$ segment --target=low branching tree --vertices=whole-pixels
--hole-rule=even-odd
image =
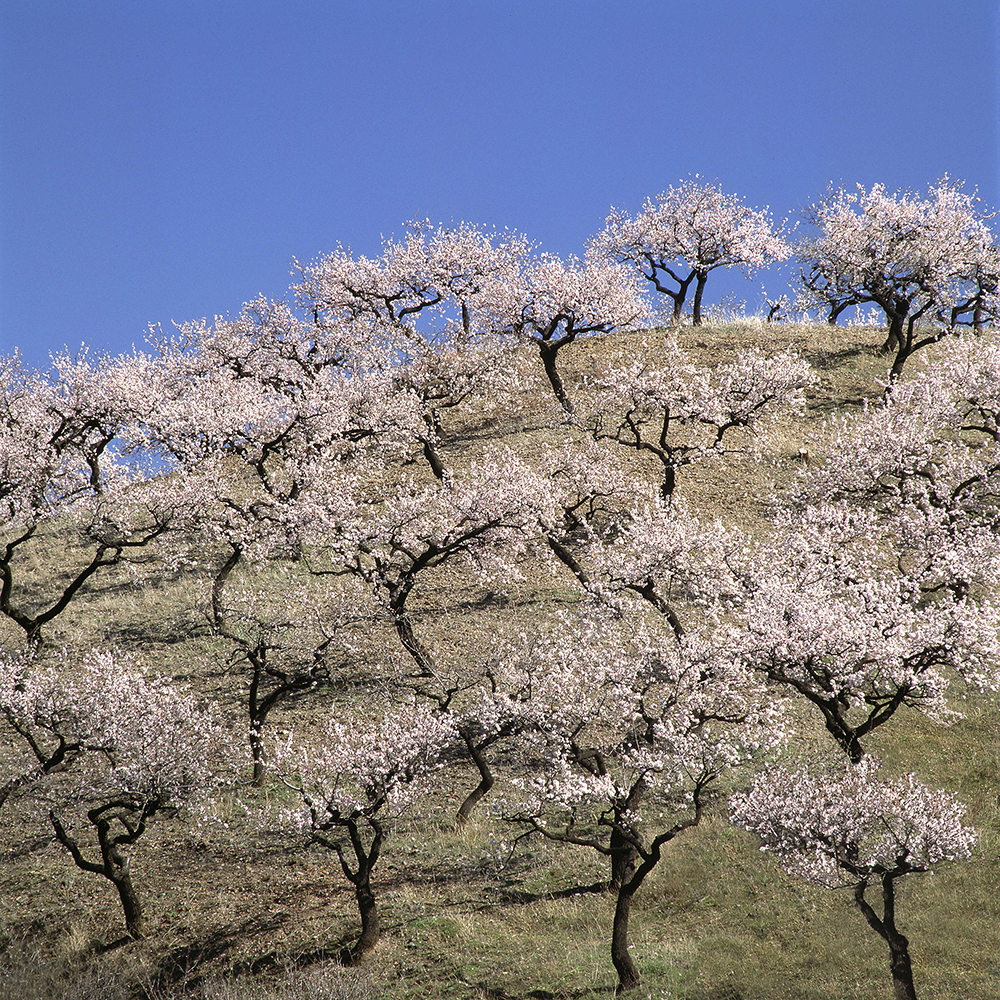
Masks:
[[[133,433],[138,411],[146,397],[145,366],[137,359],[98,360],[62,355],[53,358],[53,371],[45,373],[26,368],[16,356],[0,360],[0,613],[21,628],[30,645],[42,642],[44,628],[65,610],[94,576],[132,558],[172,530],[186,527],[193,510],[184,492],[157,474],[164,470],[148,463]],[[60,533],[67,541],[58,566],[47,565],[49,572],[35,594],[27,579],[33,552],[47,533]]]
[[[962,824],[965,808],[947,792],[928,789],[912,775],[890,782],[879,777],[877,763],[870,758],[833,775],[818,777],[807,772],[778,770],[758,776],[748,793],[735,795],[731,801],[733,821],[761,837],[763,849],[774,856],[784,869],[821,886],[853,888],[855,902],[869,925],[888,945],[894,993],[897,1000],[916,1000],[908,940],[896,925],[897,883],[907,876],[931,872],[944,863],[970,858],[976,842],[976,831]],[[881,894],[881,903],[872,903],[866,896],[870,888]]]
[[[659,862],[665,845],[701,821],[713,787],[726,771],[766,755],[782,739],[775,706],[769,705],[758,682],[737,664],[691,636],[679,642],[669,630],[648,630],[638,620],[590,619],[584,614],[580,620],[564,622],[544,640],[512,642],[497,668],[521,679],[513,702],[519,714],[531,717],[531,754],[543,763],[535,775],[524,780],[504,808],[507,819],[523,829],[520,838],[531,834],[592,850],[610,860],[608,887],[617,897],[611,940],[611,959],[618,976],[618,994],[638,988],[641,978],[628,949],[629,918],[634,895]]]
[[[87,690],[79,685],[76,678],[40,662],[36,652],[23,651],[15,654],[0,653],[0,711],[21,751],[18,762],[0,786],[0,808],[12,796],[31,789],[44,776],[68,770],[85,752],[101,750],[95,728],[96,722]]]
[[[801,412],[805,402],[803,390],[816,381],[811,368],[789,351],[769,355],[758,349],[741,351],[734,360],[711,370],[694,365],[677,349],[666,351],[666,363],[639,357],[625,368],[607,368],[594,379],[599,393],[593,415],[582,422],[596,440],[611,440],[656,459],[662,468],[662,496],[666,501],[675,493],[677,469],[729,451],[735,430],[758,434],[765,421],[781,411]]]
[[[982,311],[992,299],[988,281],[976,282],[989,273],[995,257],[994,240],[987,221],[993,216],[981,208],[975,192],[967,192],[946,176],[922,197],[908,190],[891,193],[878,183],[867,190],[859,184],[854,192],[832,187],[823,199],[807,209],[807,218],[817,233],[800,240],[796,251],[804,266],[801,275],[801,292],[807,305],[811,300],[831,310],[832,318],[842,305],[872,303],[884,312],[888,330],[882,351],[895,354],[891,374],[897,379],[907,359],[918,350],[938,340],[953,324],[934,326],[933,320],[957,307],[959,315],[978,306]]]
[[[411,222],[402,241],[384,240],[380,258],[355,257],[342,246],[309,265],[294,264],[302,280],[294,287],[298,301],[310,313],[321,338],[332,332],[338,340],[349,330],[355,371],[390,374],[398,391],[418,399],[424,423],[420,435],[430,450],[442,432],[441,411],[475,402],[487,406],[514,384],[518,366],[509,332],[509,317],[517,312],[522,273],[532,250],[525,237],[513,232],[492,233],[464,223],[452,228],[436,227],[425,220]]]
[[[300,798],[301,806],[282,812],[280,819],[286,829],[306,835],[310,841],[333,852],[354,889],[362,930],[356,942],[342,953],[343,964],[357,964],[375,947],[381,935],[379,913],[372,877],[392,825],[411,807],[425,779],[440,767],[443,748],[456,738],[451,717],[411,703],[387,708],[383,704],[336,715],[310,733],[308,741],[290,737],[275,754],[275,766],[287,786]]]
[[[351,668],[356,656],[344,634],[352,632],[355,626],[369,627],[377,615],[370,594],[351,580],[341,583],[336,591],[322,585],[309,573],[287,567],[269,568],[279,582],[269,587],[257,584],[234,587],[216,600],[217,635],[229,643],[230,650],[225,669],[244,680],[250,754],[253,768],[252,785],[263,787],[267,770],[265,726],[273,710],[311,697],[334,682],[357,679]],[[268,567],[248,566],[250,580]]]
[[[805,470],[797,487],[797,509],[777,517],[778,532],[742,564],[738,621],[723,638],[757,670],[816,705],[841,749],[855,762],[864,755],[864,738],[905,706],[944,721],[958,717],[949,687],[995,690],[1000,684],[1000,613],[993,597],[1000,582],[1000,545],[996,539],[1000,505],[1000,398],[997,390],[1000,354],[991,339],[956,338],[924,373],[894,384],[891,394],[861,414],[832,421],[826,458]]]
[[[365,343],[343,325],[323,327],[302,323],[285,304],[260,300],[247,304],[236,318],[184,325],[175,339],[153,338],[159,356],[151,379],[157,399],[140,427],[148,445],[171,457],[182,473],[189,498],[200,501],[196,551],[175,550],[176,562],[202,564],[210,552],[217,559],[212,585],[203,611],[214,633],[230,645],[227,668],[244,681],[250,747],[257,786],[265,780],[264,725],[271,711],[279,704],[317,690],[329,678],[331,643],[345,617],[341,603],[325,609],[326,595],[307,595],[311,575],[304,568],[303,528],[318,497],[346,511],[358,489],[386,467],[418,455],[425,425],[419,401],[379,368],[387,348]],[[264,571],[287,586],[275,588],[245,583],[247,571]]]
[[[882,401],[861,413],[831,420],[826,460],[812,466],[797,488],[797,500],[811,504],[841,503],[875,512],[888,529],[890,524],[901,548],[927,549],[920,535],[934,536],[949,527],[951,543],[934,542],[951,561],[953,583],[960,587],[963,570],[954,563],[956,546],[981,544],[984,534],[996,534],[1000,512],[1000,345],[995,337],[964,335],[942,344],[924,371],[896,383]],[[981,577],[995,561],[980,550],[973,560],[964,559],[965,572]],[[974,577],[966,576],[966,587]]]
[[[92,745],[101,752],[87,754],[62,782],[47,785],[43,793],[54,834],[81,870],[107,878],[118,892],[130,937],[142,938],[146,928],[143,910],[133,879],[130,853],[155,816],[194,798],[208,795],[216,782],[229,777],[212,769],[227,758],[230,742],[213,706],[204,706],[189,693],[165,681],[153,679],[122,654],[94,652],[70,674],[70,688],[81,701],[77,709],[86,714]]]
[[[672,299],[672,322],[679,323],[690,286],[694,281],[693,325],[702,325],[702,296],[709,272],[721,267],[739,267],[747,276],[789,256],[792,251],[782,234],[783,225],[775,229],[767,209],[755,210],[745,205],[738,196],[726,194],[717,183],[701,182],[697,175],[646,200],[641,211],[633,218],[622,210],[611,209],[603,231],[591,241],[591,250],[603,257],[633,267],[660,293]]]
[[[432,649],[419,637],[409,605],[415,588],[426,575],[445,566],[463,565],[483,581],[507,588],[519,578],[519,564],[531,555],[547,555],[539,525],[554,518],[555,497],[549,480],[508,449],[492,449],[460,473],[448,473],[420,488],[412,482],[374,492],[349,494],[332,491],[301,507],[303,535],[316,553],[309,566],[316,575],[354,578],[374,598],[375,616],[392,624],[409,664],[400,680],[415,693],[432,701],[440,712],[450,712],[455,695],[478,679],[475,663],[457,672],[442,667]],[[459,809],[464,819],[495,780],[483,751],[495,741],[492,735],[480,735],[474,726],[460,727],[459,733],[480,776],[480,783]]]
[[[948,690],[958,682],[995,690],[1000,683],[996,636],[1000,635],[1000,612],[993,604],[946,591],[926,601],[920,587],[924,567],[901,565],[883,542],[882,527],[874,517],[833,508],[808,508],[779,523],[779,532],[756,550],[742,572],[737,617],[721,629],[717,640],[740,655],[753,670],[810,702],[818,709],[829,732],[852,762],[862,760],[865,736],[886,723],[905,705],[944,723],[959,717],[947,699]]]
[[[516,286],[519,299],[509,319],[510,329],[516,339],[532,343],[536,349],[551,388],[564,412],[571,414],[575,411],[558,370],[557,358],[560,351],[581,336],[632,327],[648,316],[648,309],[630,272],[604,260],[597,254],[589,252],[583,260],[574,257],[564,260],[552,255],[543,255],[531,262]]]

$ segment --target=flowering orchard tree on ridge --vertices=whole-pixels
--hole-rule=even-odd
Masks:
[[[280,703],[316,690],[328,679],[328,658],[341,613],[332,610],[317,629],[295,620],[292,609],[315,619],[296,599],[256,587],[228,596],[236,575],[246,567],[299,561],[303,553],[303,529],[316,505],[341,510],[341,522],[356,513],[357,487],[387,465],[419,454],[425,417],[413,392],[400,391],[375,345],[366,345],[347,327],[322,328],[299,321],[285,304],[260,300],[246,304],[237,318],[183,325],[175,339],[155,337],[157,401],[141,424],[145,443],[171,457],[183,477],[188,497],[199,499],[199,562],[207,551],[217,559],[207,614],[217,635],[232,645],[227,669],[237,668],[246,685],[248,724],[255,785],[264,781],[263,729],[269,713]]]
[[[941,316],[957,317],[970,310],[996,311],[996,293],[989,291],[996,255],[994,238],[987,223],[991,215],[980,208],[977,194],[964,191],[961,185],[944,176],[923,198],[910,191],[889,192],[880,184],[851,191],[832,187],[823,199],[809,208],[806,216],[818,234],[800,239],[796,252],[804,266],[800,280],[800,303],[807,308],[814,303],[829,309],[833,320],[842,305],[872,303],[884,312],[889,331],[882,351],[895,354],[891,377],[897,378],[911,354],[939,339],[948,327],[919,327]]]
[[[843,752],[855,763],[865,755],[863,739],[906,706],[944,722],[958,717],[946,696],[959,680],[976,688],[998,689],[1000,681],[996,636],[1000,633],[1000,610],[993,603],[947,593],[927,602],[919,588],[922,566],[902,570],[882,542],[881,526],[872,516],[828,508],[808,508],[781,522],[776,536],[758,548],[739,572],[740,589],[733,602],[737,614],[719,629],[718,641],[738,654],[750,668],[812,703],[821,713],[824,724]]]
[[[673,300],[673,322],[679,323],[690,284],[694,281],[693,322],[696,327],[702,323],[701,302],[709,272],[721,267],[739,267],[747,276],[773,263],[786,259],[793,251],[782,235],[782,225],[775,230],[767,209],[755,210],[745,205],[738,196],[726,194],[717,183],[701,182],[696,175],[646,200],[640,213],[632,217],[622,210],[611,209],[603,230],[591,242],[592,251],[611,260],[630,266],[652,284],[658,292]],[[672,281],[677,287],[671,288],[665,281]]]
[[[609,440],[656,458],[663,468],[662,497],[668,501],[674,494],[678,469],[724,451],[735,429],[754,434],[775,411],[801,412],[806,402],[802,391],[816,381],[811,368],[789,351],[768,355],[759,349],[739,351],[735,359],[713,370],[693,365],[680,350],[667,348],[665,363],[642,356],[624,368],[605,369],[594,380],[599,393],[592,417],[584,421],[590,434],[597,440]]]
[[[48,774],[69,769],[79,757],[88,751],[102,749],[96,742],[94,718],[86,690],[52,666],[39,663],[37,654],[21,651],[15,654],[0,653],[0,712],[13,732],[23,752],[13,774],[0,780],[0,807],[19,791],[31,789]]]
[[[995,529],[1000,508],[1000,344],[995,337],[964,335],[942,344],[926,369],[894,384],[891,394],[862,413],[833,419],[829,426],[831,440],[827,460],[811,468],[798,486],[798,499],[807,503],[846,503],[859,508],[875,510],[884,518],[893,518],[901,509],[930,518],[944,517],[962,533],[974,535],[981,529]]]
[[[531,556],[546,558],[548,551],[540,525],[554,520],[559,498],[550,481],[510,450],[495,448],[457,474],[449,472],[422,487],[405,481],[373,496],[360,493],[341,504],[332,497],[302,509],[302,532],[317,554],[312,564],[314,574],[353,578],[374,600],[376,615],[391,623],[410,663],[405,675],[410,689],[435,703],[440,712],[450,711],[454,696],[470,683],[468,677],[443,670],[428,645],[419,637],[410,609],[411,596],[422,579],[440,567],[461,564],[482,580],[508,587],[519,577],[519,564]],[[464,820],[495,781],[484,751],[497,740],[496,734],[477,735],[475,728],[460,725],[458,729],[481,780],[459,807],[459,820]]]
[[[598,254],[589,251],[584,259],[572,257],[565,261],[548,253],[531,262],[517,288],[519,299],[509,327],[516,339],[530,341],[536,347],[548,381],[563,410],[571,415],[574,409],[557,368],[557,357],[560,350],[581,336],[632,327],[648,317],[648,306],[642,297],[634,276],[624,269],[601,258]]]
[[[896,383],[891,394],[861,413],[829,422],[825,460],[803,471],[795,491],[795,509],[777,517],[778,532],[740,565],[731,559],[729,565],[741,579],[734,599],[738,614],[721,637],[759,671],[814,703],[841,749],[855,762],[864,754],[863,738],[906,706],[943,721],[958,717],[949,688],[996,690],[1000,684],[1000,613],[994,596],[1000,583],[1000,546],[997,529],[1000,506],[1000,398],[997,390],[1000,361],[997,343],[983,336],[950,341],[925,372]]]
[[[757,777],[749,791],[731,797],[731,820],[761,837],[762,849],[773,855],[786,870],[824,887],[853,887],[855,901],[870,927],[888,944],[894,992],[897,1000],[916,1000],[908,941],[896,924],[897,882],[908,875],[931,872],[943,863],[969,858],[976,843],[976,832],[962,823],[965,809],[951,794],[926,788],[912,774],[891,782],[879,777],[877,762],[870,759],[831,776],[819,777],[803,772],[770,771]],[[881,892],[881,915],[865,895],[874,885]]]
[[[385,240],[380,258],[353,257],[343,246],[307,266],[295,262],[301,281],[295,287],[296,298],[312,316],[320,337],[330,333],[339,338],[347,331],[354,342],[354,371],[391,373],[398,391],[416,396],[422,407],[428,449],[442,432],[440,410],[460,406],[473,397],[481,404],[512,388],[517,366],[512,356],[511,317],[518,312],[523,270],[532,251],[524,237],[512,232],[490,233],[464,223],[455,228],[433,227],[426,220],[409,223],[404,241]]]

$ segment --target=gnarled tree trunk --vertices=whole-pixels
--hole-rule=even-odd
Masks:
[[[632,990],[640,985],[640,977],[628,949],[628,925],[634,889],[627,883],[619,888],[613,922],[611,949],[611,958],[619,980],[616,990],[616,996]]]

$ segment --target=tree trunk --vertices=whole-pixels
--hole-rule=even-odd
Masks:
[[[663,480],[661,486],[661,496],[664,501],[669,503],[676,488],[676,470],[674,466],[664,462]]]
[[[409,654],[418,668],[418,677],[426,678],[434,676],[433,663],[433,658],[414,633],[411,620],[405,612],[404,607],[406,597],[404,595],[401,600],[393,600],[392,609],[395,615],[395,623],[397,634],[404,648]]]
[[[832,304],[829,312],[827,322],[830,325],[836,325],[840,314],[848,308],[852,303],[848,302]]]
[[[630,911],[634,890],[625,885],[618,892],[613,924],[611,951],[611,958],[619,979],[616,991],[616,996],[635,989],[640,985],[640,977],[628,950],[628,927]]]
[[[860,762],[865,757],[865,752],[855,731],[844,724],[838,725],[841,720],[835,720],[827,716],[826,725],[828,730],[847,755],[852,765]]]
[[[253,720],[249,730],[249,741],[251,749],[253,766],[252,787],[259,788],[264,785],[265,766],[264,748],[261,733],[262,721]]]
[[[887,942],[890,954],[890,968],[896,1000],[916,1000],[916,996],[908,947],[908,939],[896,928],[894,912],[894,881],[896,877],[907,872],[905,868],[898,867],[894,870],[881,875],[883,910],[881,919],[865,898],[865,892],[868,886],[867,878],[855,887],[855,901],[869,925],[874,930]]]
[[[888,323],[886,340],[879,350],[879,354],[888,354],[900,350],[904,344],[903,329],[905,314],[894,312],[887,312]]]
[[[460,729],[460,733],[479,772],[481,779],[479,784],[463,801],[456,815],[456,821],[461,824],[466,822],[475,807],[490,790],[494,786],[495,779],[489,766],[480,749],[469,734]]]
[[[917,1000],[913,981],[911,964],[907,946],[907,938],[900,936],[902,943],[902,947],[894,946],[893,942],[889,941],[890,951],[890,964],[894,990],[896,1000]]]
[[[977,295],[973,311],[972,327],[975,333],[980,333],[983,329],[985,311],[983,305],[983,299],[982,294]]]
[[[708,273],[703,271],[696,271],[696,284],[693,305],[692,323],[694,327],[702,325],[701,307],[703,292],[707,279]]]
[[[575,410],[566,393],[565,388],[556,368],[556,357],[559,345],[553,346],[537,340],[544,370],[556,397],[566,414],[572,415]]]
[[[913,352],[906,343],[905,341],[900,341],[898,350],[889,374],[889,380],[890,384],[894,383],[900,378],[905,362]]]
[[[143,938],[145,929],[142,908],[127,870],[122,874],[111,879],[118,892],[125,917],[127,933],[134,939],[139,940]]]
[[[613,829],[610,840],[611,858],[611,877],[608,890],[620,895],[623,885],[629,881],[635,872],[637,853],[633,845],[627,841],[617,829]]]
[[[380,938],[380,927],[377,903],[371,886],[369,873],[359,872],[355,886],[355,892],[361,920],[361,933],[358,939],[350,949],[345,949],[342,958],[344,965],[357,965],[376,947]]]

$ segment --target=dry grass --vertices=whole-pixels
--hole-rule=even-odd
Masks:
[[[115,1000],[188,996],[216,1000],[329,1000],[562,997],[583,1000],[611,997],[615,978],[607,957],[612,901],[604,895],[566,892],[604,878],[602,866],[587,852],[530,841],[506,866],[497,863],[495,843],[507,834],[483,809],[461,830],[451,820],[459,800],[476,782],[471,765],[456,765],[413,819],[397,825],[376,873],[385,939],[363,970],[341,970],[335,957],[356,932],[356,906],[332,856],[261,832],[247,812],[280,791],[243,789],[213,807],[214,821],[201,826],[185,813],[157,823],[134,851],[134,875],[152,924],[147,940],[123,943],[119,906],[110,885],[76,870],[29,801],[8,802],[0,832],[0,997],[4,1000]],[[632,947],[651,998],[696,1000],[871,1000],[891,996],[886,953],[845,894],[814,889],[785,875],[718,814],[674,843],[635,901]],[[893,764],[960,792],[983,836],[975,860],[904,887],[899,921],[910,937],[919,992],[939,1000],[988,1000],[1000,995],[1000,814],[1000,706],[984,699],[948,730],[913,715],[878,735],[872,747]],[[821,457],[826,416],[878,396],[887,363],[874,355],[880,331],[746,322],[679,331],[680,343],[700,364],[718,364],[743,346],[795,347],[821,376],[804,419],[782,423],[763,443],[764,460],[741,458],[683,470],[678,489],[707,515],[730,518],[750,531],[767,531],[771,501],[795,481],[802,447]],[[246,679],[226,668],[228,647],[212,635],[204,613],[208,572],[171,574],[152,559],[134,575],[114,570],[94,582],[56,623],[49,637],[54,646],[120,645],[153,657],[164,674],[190,682],[233,714],[241,711]],[[481,655],[489,635],[501,627],[530,627],[539,615],[580,599],[571,581],[538,572],[501,600],[451,566],[423,580],[412,601],[416,626],[444,665],[458,671]],[[466,461],[499,441],[529,453],[565,434],[547,387],[538,379],[509,408],[452,424],[446,445],[453,462]],[[567,388],[585,407],[587,376],[623,353],[658,349],[662,331],[585,340],[564,351]],[[52,569],[67,559],[67,540],[54,534],[41,542],[26,570],[39,593]],[[275,725],[307,726],[310,716],[350,693],[350,685],[276,711]],[[370,681],[393,663],[395,635],[387,628],[362,636]],[[801,738],[806,744],[825,739],[806,711]],[[11,763],[12,743],[0,736],[0,764]],[[15,644],[21,636],[2,625],[0,643]]]

